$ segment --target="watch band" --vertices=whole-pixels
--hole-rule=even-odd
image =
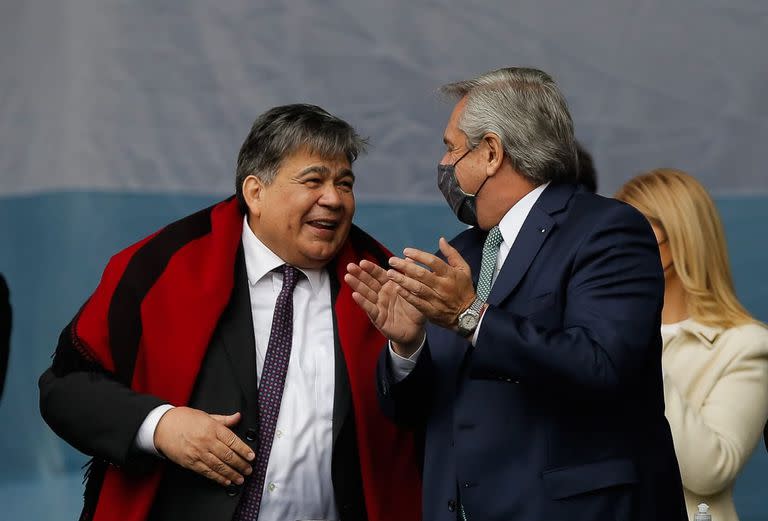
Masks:
[[[469,307],[469,309],[471,309],[479,314],[482,308],[485,303],[485,301],[481,300],[477,295],[476,297],[472,303]]]

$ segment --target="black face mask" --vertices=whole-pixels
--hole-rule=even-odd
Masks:
[[[472,150],[467,150],[455,163],[446,165],[442,164],[438,164],[438,186],[452,210],[460,221],[471,226],[478,226],[476,204],[476,197],[488,179],[487,176],[474,194],[468,194],[462,190],[456,177],[455,170],[456,165]]]

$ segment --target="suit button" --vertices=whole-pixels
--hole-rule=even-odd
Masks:
[[[456,508],[456,501],[452,500],[448,501],[448,508],[449,512],[455,512]]]
[[[240,492],[241,490],[241,486],[233,483],[231,484],[225,488],[226,492],[229,497],[233,497],[237,496]]]
[[[476,486],[476,483],[472,482],[464,482],[463,484],[463,488],[467,489]]]
[[[256,440],[257,435],[257,431],[256,430],[251,428],[246,431],[246,441],[252,442]]]

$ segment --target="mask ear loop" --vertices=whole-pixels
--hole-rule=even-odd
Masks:
[[[476,191],[474,195],[474,197],[478,197],[477,196],[485,184],[490,178],[490,176],[486,176],[485,180],[483,181]]]
[[[489,177],[487,175],[485,179],[477,189],[474,194],[467,193],[462,189],[460,184],[457,179],[455,169],[456,165],[474,149],[468,149],[464,154],[451,165],[454,169],[453,174],[456,184],[463,194],[467,196],[476,197],[484,185],[488,181]]]
[[[460,157],[454,162],[451,166],[455,168],[458,163],[459,162],[474,149],[469,149]]]

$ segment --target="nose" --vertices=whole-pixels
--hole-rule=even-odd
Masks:
[[[321,195],[318,204],[325,207],[333,209],[337,209],[341,207],[342,203],[341,195],[334,183],[326,183],[323,187]]]

